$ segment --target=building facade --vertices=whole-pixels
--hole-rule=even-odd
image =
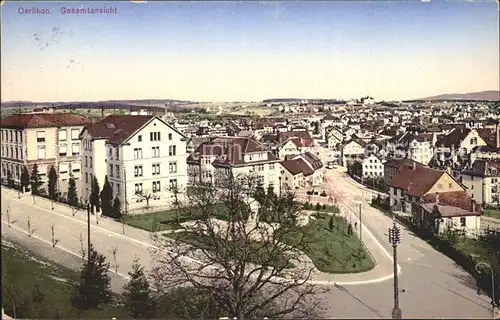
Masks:
[[[90,126],[84,129],[81,134],[85,149],[85,157],[88,157],[88,162],[85,168],[85,197],[90,195],[92,178],[96,177],[102,189],[106,175],[113,190],[113,198],[119,198],[125,212],[130,213],[145,207],[154,207],[171,206],[173,201],[173,186],[183,191],[187,185],[186,144],[186,138],[172,126],[155,116],[108,116],[101,122]]]
[[[15,184],[19,184],[22,168],[26,166],[30,174],[34,164],[38,165],[39,176],[44,183],[48,181],[48,172],[53,165],[59,177],[59,191],[63,194],[67,191],[69,176],[73,176],[75,180],[81,179],[81,143],[78,135],[83,126],[91,122],[86,116],[70,113],[34,113],[13,115],[1,121],[1,160],[2,180],[6,179],[9,170],[14,180]]]

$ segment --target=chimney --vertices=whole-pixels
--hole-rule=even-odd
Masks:
[[[436,204],[439,204],[439,194],[440,193],[436,192],[435,199]]]
[[[475,202],[472,198],[471,201],[471,212],[475,212],[475,208],[476,210],[475,205],[476,203]]]

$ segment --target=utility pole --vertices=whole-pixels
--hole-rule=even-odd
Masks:
[[[90,235],[91,227],[90,212],[91,210],[90,205],[87,201],[87,221],[88,227],[87,233],[88,249],[88,261],[90,261],[91,240]]]
[[[123,173],[124,184],[123,182],[124,197],[125,213],[127,216],[128,214],[128,208],[127,191],[127,184],[126,175],[126,168],[124,164]]]
[[[400,230],[396,224],[396,220],[393,220],[393,227],[389,229],[389,243],[391,243],[393,247],[393,262],[394,284],[394,306],[392,312],[392,319],[402,319],[402,312],[399,306],[399,299],[398,276],[397,252],[397,246],[401,241],[401,237]]]

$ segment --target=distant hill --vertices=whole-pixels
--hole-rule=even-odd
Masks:
[[[425,98],[419,99],[415,100],[451,100],[474,101],[500,101],[500,90],[491,90],[490,91],[486,91],[467,93],[444,94]]]
[[[121,100],[89,101],[54,102],[43,102],[21,101],[10,101],[1,103],[1,108],[28,107],[52,107],[62,109],[70,109],[77,108],[94,109],[103,107],[108,108],[116,108],[118,109],[123,108],[144,106],[145,107],[162,107],[166,105],[179,105],[193,103],[192,101],[188,101],[168,99],[140,99],[138,100]]]

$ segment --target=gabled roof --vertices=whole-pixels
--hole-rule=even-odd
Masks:
[[[481,215],[483,211],[480,206],[476,204],[475,200],[472,200],[466,191],[452,191],[450,192],[444,192],[427,194],[422,197],[423,204],[422,206],[428,211],[437,209],[437,212],[443,217],[465,216],[472,215]],[[438,203],[436,203],[436,197],[438,197]]]
[[[300,156],[310,164],[313,169],[313,170],[317,170],[323,167],[323,165],[320,159],[315,155],[310,152],[307,152],[300,155]]]
[[[291,138],[287,141],[289,141],[293,142],[296,146],[300,148],[307,147],[313,147],[314,145],[314,141],[313,139],[305,138]]]
[[[87,125],[81,132],[87,131],[90,136],[94,139],[106,139],[111,142],[116,143],[122,142],[156,116],[148,115],[109,115],[99,122]]]
[[[281,143],[291,138],[295,138],[294,137],[298,138],[309,139],[313,139],[307,130],[302,130],[300,131],[294,131],[282,132],[278,133],[278,141]]]
[[[331,113],[327,113],[322,119],[322,121],[340,121],[340,118],[337,117],[332,115]]]
[[[198,146],[194,152],[188,156],[187,161],[193,163],[197,163],[200,161],[200,157],[205,156],[213,156],[218,158],[211,164],[216,165],[230,165],[245,164],[244,155],[249,153],[262,152],[266,152],[268,156],[268,160],[263,160],[263,162],[272,161],[277,161],[278,159],[270,152],[268,152],[264,145],[253,138],[245,137],[214,137]],[[258,160],[248,164],[259,164]]]
[[[437,170],[426,167],[415,166],[415,168],[403,167],[400,170],[398,174],[393,177],[389,185],[393,187],[405,190],[407,195],[413,196],[420,197],[431,189],[431,188],[443,175],[447,174],[445,171]]]
[[[500,177],[500,161],[496,161],[491,159],[476,159],[469,169],[465,169],[463,173],[467,174],[467,173],[475,176],[486,177]]]
[[[424,165],[411,159],[405,158],[401,159],[391,159],[387,160],[384,164],[384,166],[397,167],[395,168],[401,169],[403,166],[412,167],[413,165],[414,162],[416,166],[420,166],[424,167]]]
[[[497,147],[497,139],[496,129],[491,129],[485,128],[483,129],[478,129],[476,130],[481,138],[485,141],[487,145],[494,148]]]
[[[436,146],[441,147],[449,147],[453,146],[457,149],[459,147],[461,142],[467,137],[471,131],[470,129],[458,128],[448,134],[439,138],[436,144]]]
[[[313,174],[314,172],[301,157],[296,159],[285,160],[281,162],[282,166],[293,175],[296,175],[301,173],[305,175],[303,176],[308,176]]]
[[[32,114],[15,114],[1,120],[0,128],[13,128],[18,129],[31,128],[54,127],[81,126],[92,122],[90,119],[82,115],[74,113],[36,113]]]

